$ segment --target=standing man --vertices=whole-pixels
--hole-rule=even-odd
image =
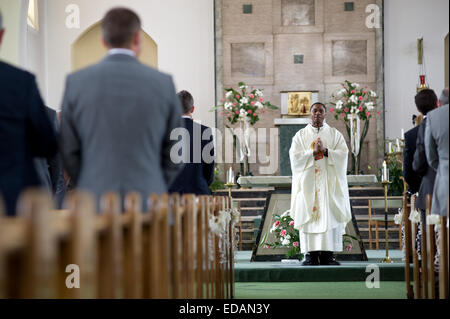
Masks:
[[[434,188],[431,213],[443,216],[447,216],[447,199],[449,195],[449,116],[448,89],[447,91],[447,104],[429,113],[428,122],[425,133],[425,149],[429,165],[437,172]]]
[[[299,229],[301,253],[307,254],[302,264],[306,266],[317,265],[339,265],[332,252],[343,250],[343,236],[346,225],[351,219],[351,213],[347,180],[347,171],[348,149],[344,138],[340,132],[324,123],[327,108],[321,103],[314,103],[310,109],[312,122],[294,136],[290,152],[290,158],[293,175],[292,180],[291,208],[290,214],[294,221],[294,228]]]
[[[187,135],[184,141],[188,140],[189,144],[186,143],[185,147],[190,147],[184,150],[190,155],[185,158],[185,166],[170,188],[171,193],[206,195],[211,195],[209,187],[212,183],[214,178],[214,146],[212,130],[208,127],[194,122],[192,115],[195,109],[193,96],[187,91],[181,91],[178,95],[183,108],[183,118],[185,130],[183,132]]]
[[[412,166],[416,149],[417,139],[417,134],[420,126],[416,126],[405,133],[405,145],[403,157],[403,176],[408,186],[408,198],[419,191],[421,182],[422,179],[420,175],[416,174]]]
[[[428,113],[435,109],[437,107],[438,99],[434,91],[430,89],[425,89],[416,94],[415,101],[418,111],[424,116],[423,120],[418,129],[416,149],[412,166],[417,175],[421,178],[421,182],[418,197],[416,203],[416,207],[421,211],[422,221],[425,226],[426,222],[425,214],[426,206],[426,196],[429,194],[433,194],[436,172],[428,164],[425,149],[425,130],[428,125]]]
[[[67,79],[61,114],[61,139],[63,163],[75,187],[91,191],[98,197],[108,191],[117,191],[123,196],[130,191],[138,191],[145,198],[152,193],[158,194],[165,193],[181,169],[181,165],[174,164],[169,156],[173,143],[170,139],[171,130],[181,126],[181,107],[171,77],[141,64],[137,59],[141,51],[141,23],[139,17],[131,10],[124,8],[114,8],[107,13],[102,22],[103,43],[109,50],[107,56],[97,64],[70,75]]]
[[[0,194],[6,205],[6,215],[13,216],[16,212],[16,202],[21,192],[28,187],[42,186],[34,166],[33,157],[51,157],[57,152],[57,140],[54,131],[46,113],[34,76],[28,72],[20,70],[0,61]],[[0,11],[0,45],[5,32],[2,21],[2,16]]]

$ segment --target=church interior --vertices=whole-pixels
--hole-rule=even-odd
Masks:
[[[434,90],[439,106],[448,104],[449,70],[449,0],[118,0],[0,0],[0,30],[5,29],[3,42],[0,35],[0,61],[34,74],[44,105],[61,115],[68,76],[98,63],[109,51],[102,42],[102,20],[108,10],[121,6],[133,10],[141,20],[141,51],[138,59],[144,65],[170,76],[177,92],[187,90],[195,100],[194,121],[212,129],[214,137],[214,180],[209,186],[211,195],[129,193],[123,200],[113,192],[103,194],[99,208],[92,194],[74,191],[59,207],[40,190],[27,190],[18,199],[17,216],[8,216],[0,201],[0,299],[324,299],[448,299],[448,187],[446,215],[431,215],[435,197],[428,196],[424,213],[427,223],[415,220],[419,213],[405,177],[406,135],[424,120],[414,100],[422,90]],[[334,130],[349,155],[325,170],[329,176],[341,176],[333,169],[341,165],[347,181],[323,182],[329,193],[341,187],[344,195],[329,195],[336,203],[347,200],[350,217],[343,225],[344,234],[335,254],[338,265],[302,266],[305,257],[302,233],[296,229],[299,215],[292,211],[310,200],[295,200],[292,185],[305,180],[293,162],[293,142],[317,120],[312,111],[317,104],[323,105],[325,126]],[[307,151],[316,151],[330,163],[336,156],[329,141],[325,154],[308,140]],[[14,121],[0,111],[0,143],[2,139],[1,121]],[[293,235],[288,237],[278,232],[280,222]],[[145,212],[139,205],[143,200],[151,203]]]

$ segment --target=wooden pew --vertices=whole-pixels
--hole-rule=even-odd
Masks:
[[[431,299],[435,299],[435,279],[434,260],[436,252],[435,240],[436,234],[435,236],[434,225],[427,225],[427,246],[425,247],[427,259],[423,261],[424,266],[426,264],[428,277],[424,285],[427,289],[428,295],[425,295],[425,298]],[[432,201],[432,197],[429,193],[426,198],[426,216],[430,216],[431,214]],[[426,273],[423,275],[426,276]]]
[[[404,244],[405,258],[405,280],[407,296],[408,299],[413,299],[414,297],[413,289],[411,283],[411,270],[410,268],[412,256],[412,251],[411,228],[411,222],[409,219],[410,211],[410,207],[412,207],[408,204],[407,195],[404,191],[403,200],[403,214],[404,236],[405,240]]]
[[[58,249],[58,269],[57,273],[58,289],[58,298],[69,299],[92,299],[98,297],[98,269],[97,265],[98,261],[96,252],[97,250],[97,244],[95,224],[95,203],[94,198],[90,194],[82,192],[77,192],[70,195],[67,201],[69,212],[55,211],[53,215],[55,219],[57,232],[59,240]],[[73,269],[79,270],[79,288],[73,287],[74,282],[70,283],[70,279],[75,280],[75,278],[69,278],[67,271],[73,271]]]
[[[53,275],[56,270],[56,262],[57,244],[55,230],[52,220],[52,200],[44,191],[34,189],[25,191],[19,198],[18,213],[18,217],[22,219],[25,226],[25,246],[19,258],[20,262],[15,284],[19,283],[19,297],[29,299],[49,299],[56,298],[56,283]]]
[[[449,199],[447,196],[447,216],[440,216],[440,240],[439,245],[440,245],[439,268],[439,299],[449,299],[449,237],[448,230],[449,206]]]
[[[32,190],[22,194],[17,217],[11,218],[0,217],[0,298],[62,298],[66,299],[123,298],[231,298],[233,294],[233,250],[232,221],[225,226],[229,234],[218,236],[212,233],[208,224],[209,218],[231,208],[230,198],[221,197],[185,195],[182,199],[177,195],[148,196],[148,212],[142,213],[142,197],[135,192],[125,196],[123,212],[120,196],[114,193],[105,194],[101,199],[101,215],[96,214],[96,203],[92,195],[79,192],[72,193],[67,200],[68,211],[54,211],[50,197],[45,192]],[[78,283],[75,274],[78,270],[81,277]]]
[[[124,261],[124,297],[130,299],[138,299],[143,298],[143,269],[144,265],[143,256],[143,233],[142,198],[139,193],[132,192],[125,197],[125,213],[122,217],[123,223],[123,239]]]
[[[418,224],[414,222],[411,222],[411,245],[413,264],[413,268],[414,290],[414,299],[422,299],[422,286],[420,278],[420,262],[418,256],[418,252],[416,248],[416,240],[419,229]],[[416,210],[415,203],[415,198],[412,198],[411,203],[411,212]]]

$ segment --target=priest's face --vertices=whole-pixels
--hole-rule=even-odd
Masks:
[[[325,118],[326,112],[326,110],[324,106],[320,104],[315,104],[311,109],[311,115],[312,123],[314,127],[322,127]]]

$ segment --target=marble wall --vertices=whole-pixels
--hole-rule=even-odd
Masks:
[[[329,103],[332,92],[339,88],[340,83],[346,80],[357,82],[374,90],[377,90],[376,55],[377,39],[375,29],[366,27],[367,14],[366,9],[369,4],[374,4],[377,0],[363,0],[353,1],[354,11],[345,11],[345,4],[348,0],[223,0],[215,2],[220,4],[221,21],[222,51],[218,53],[223,68],[222,87],[236,87],[238,82],[243,81],[258,88],[264,89],[267,99],[281,108],[281,93],[288,91],[316,91],[321,102]],[[377,120],[373,118],[366,140],[361,168],[367,173],[376,173],[378,152],[377,147]],[[274,128],[274,119],[281,117],[280,109],[265,114],[254,128]],[[344,122],[336,121],[332,115],[327,114],[327,123],[336,127],[346,136]],[[243,5],[252,5],[252,13],[244,13]],[[295,63],[294,55],[303,55],[303,63]],[[259,163],[252,167],[253,174],[258,176]],[[280,163],[279,154],[273,154],[271,160]],[[268,137],[266,140],[258,140],[258,145],[270,142]],[[229,125],[225,119],[221,119],[217,122]],[[220,92],[218,98],[222,98]]]

